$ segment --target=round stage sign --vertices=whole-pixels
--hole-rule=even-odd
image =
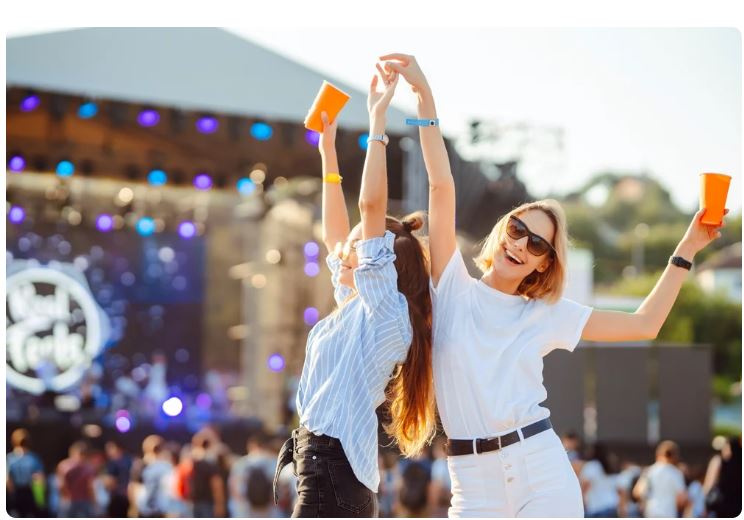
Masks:
[[[28,267],[13,272],[6,277],[6,346],[7,382],[16,388],[38,395],[47,390],[62,392],[78,383],[95,358],[100,353],[107,338],[108,323],[107,318],[91,294],[83,277],[69,265],[61,268],[45,267]]]

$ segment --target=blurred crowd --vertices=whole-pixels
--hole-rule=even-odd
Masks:
[[[291,465],[284,468],[277,481],[278,503],[274,505],[273,484],[277,454],[285,438],[258,432],[246,440],[245,454],[234,454],[222,440],[216,428],[208,426],[195,433],[190,442],[182,445],[152,434],[144,439],[140,453],[128,453],[118,441],[108,440],[103,449],[96,449],[84,441],[76,441],[69,447],[69,456],[51,468],[45,468],[33,450],[29,431],[17,429],[11,434],[12,450],[7,456],[6,495],[8,512],[17,517],[57,516],[62,517],[290,517],[296,499],[295,480]],[[741,437],[732,437],[723,442],[706,467],[686,465],[676,444],[670,441],[661,442],[656,449],[655,463],[645,467],[607,452],[600,443],[583,448],[580,437],[569,433],[561,438],[581,484],[587,517],[732,517],[741,511]],[[449,476],[443,438],[439,437],[420,456],[410,459],[401,458],[396,450],[382,447],[379,459],[381,480],[378,496],[380,517],[446,517],[451,497]]]
[[[742,510],[742,470],[741,437],[717,438],[714,443],[717,453],[710,460],[707,466],[686,464],[681,456],[679,447],[674,441],[666,440],[659,443],[655,451],[655,461],[649,466],[643,466],[631,460],[619,458],[599,443],[582,448],[581,440],[577,434],[568,433],[561,438],[579,480],[584,498],[585,516],[590,518],[611,517],[687,517],[691,518],[712,517],[737,517]]]

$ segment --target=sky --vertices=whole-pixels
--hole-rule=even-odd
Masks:
[[[511,128],[523,124],[546,132],[528,144],[519,174],[533,196],[562,195],[583,185],[597,172],[647,173],[660,181],[672,194],[674,202],[687,212],[698,206],[700,172],[723,172],[733,176],[728,205],[736,211],[741,209],[742,130],[741,125],[741,35],[736,28],[587,29],[573,28],[404,28],[379,29],[358,27],[323,30],[293,27],[262,29],[244,27],[229,29],[236,34],[311,67],[328,76],[366,90],[378,55],[390,52],[415,54],[432,87],[443,132],[460,143],[459,150],[469,158],[508,160],[515,150],[509,140],[476,149],[467,146],[468,121],[477,118],[492,126]],[[413,114],[416,100],[406,85],[400,84],[393,104]],[[561,147],[550,138],[560,129]],[[10,31],[9,36],[30,31]]]
[[[434,92],[441,126],[447,135],[464,141],[470,120],[476,118],[507,128],[522,123],[541,129],[562,129],[563,147],[536,143],[528,148],[529,160],[519,173],[533,195],[561,194],[580,187],[597,172],[609,170],[632,173],[645,172],[658,179],[672,194],[674,202],[688,212],[698,207],[700,172],[724,172],[733,176],[728,205],[736,210],[741,208],[742,131],[741,124],[741,38],[738,30],[725,28],[595,29],[437,28],[435,37],[425,37],[421,28],[378,30],[359,28],[332,31],[230,28],[235,33],[364,90],[368,84],[377,56],[391,51],[415,55]],[[408,88],[398,88],[394,103],[403,109],[415,110],[415,98]],[[478,157],[503,159],[505,150],[480,150]],[[463,152],[473,154],[463,145]]]

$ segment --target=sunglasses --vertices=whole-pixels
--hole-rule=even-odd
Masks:
[[[527,249],[530,253],[536,256],[542,256],[549,252],[555,254],[555,250],[549,242],[540,236],[530,231],[527,225],[518,218],[514,216],[510,216],[509,220],[506,227],[506,232],[513,240],[518,240],[528,235]]]

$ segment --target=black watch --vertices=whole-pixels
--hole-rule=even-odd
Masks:
[[[689,261],[679,256],[672,256],[669,260],[670,264],[683,268],[689,271],[693,264]]]

